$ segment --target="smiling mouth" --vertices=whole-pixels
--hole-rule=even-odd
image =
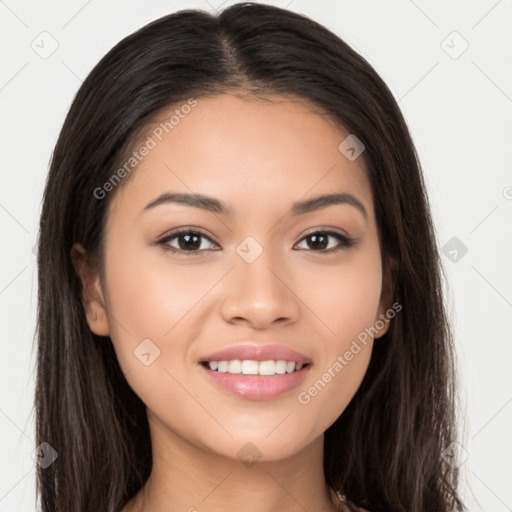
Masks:
[[[219,373],[251,377],[272,376],[276,376],[299,372],[301,370],[311,366],[311,363],[299,364],[293,361],[279,360],[255,361],[257,360],[224,360],[222,361],[202,361],[200,364],[207,369]]]

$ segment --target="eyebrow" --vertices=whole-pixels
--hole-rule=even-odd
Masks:
[[[227,216],[232,216],[232,210],[219,200],[215,198],[201,194],[195,194],[167,192],[159,196],[146,205],[143,212],[154,208],[160,205],[174,203],[182,204]],[[335,194],[320,195],[309,199],[296,202],[292,205],[291,214],[295,216],[316,211],[332,205],[345,204],[351,205],[360,211],[363,215],[366,221],[368,220],[368,213],[361,201],[351,194],[345,193],[333,193]]]

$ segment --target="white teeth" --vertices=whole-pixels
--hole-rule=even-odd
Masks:
[[[259,364],[259,374],[262,375],[274,375],[276,372],[276,365],[275,361],[271,360],[267,360],[269,361],[261,361]]]
[[[226,373],[228,370],[228,361],[219,361],[218,363],[218,367],[217,371],[220,373]]]
[[[242,365],[240,360],[233,360],[229,362],[228,368],[228,372],[234,374],[238,374],[242,372]]]
[[[279,374],[283,374],[286,373],[286,366],[287,362],[282,360],[280,360],[275,363],[275,373]]]
[[[258,361],[250,360],[243,360],[241,363],[241,369],[243,374],[248,375],[257,375],[259,372],[259,365]]]
[[[278,360],[257,361],[253,360],[232,360],[228,361],[209,361],[208,365],[211,370],[215,370],[222,373],[253,375],[263,375],[267,376],[276,375],[281,375],[287,373],[291,373],[295,371],[299,371],[303,366],[292,361]]]

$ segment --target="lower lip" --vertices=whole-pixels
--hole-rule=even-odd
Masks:
[[[266,400],[278,397],[297,387],[305,378],[311,367],[311,363],[297,371],[280,375],[267,376],[220,373],[200,365],[201,369],[205,372],[208,378],[221,388],[236,396],[252,400]]]

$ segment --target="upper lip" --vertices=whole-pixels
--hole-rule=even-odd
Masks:
[[[267,345],[256,345],[245,344],[241,345],[233,346],[213,353],[201,359],[201,362],[214,361],[237,360],[255,360],[257,361],[278,360],[292,361],[304,365],[312,362],[309,357],[290,348],[282,345],[273,344]]]

